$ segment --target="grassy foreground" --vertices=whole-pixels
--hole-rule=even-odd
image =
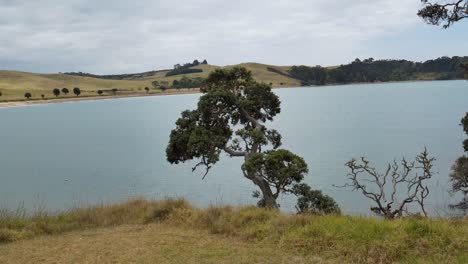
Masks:
[[[152,201],[139,199],[120,204],[78,209],[51,215],[40,213],[28,216],[22,211],[0,211],[0,263],[36,263],[43,262],[66,263],[87,262],[100,263],[104,262],[173,263],[378,263],[468,263],[468,221],[459,219],[418,219],[412,218],[390,221],[368,218],[345,216],[300,216],[250,207],[211,207],[207,209],[196,209],[183,200]]]

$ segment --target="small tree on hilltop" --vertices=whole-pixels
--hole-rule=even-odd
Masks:
[[[62,88],[61,92],[62,90],[62,94],[63,92],[66,96],[69,92],[69,90],[67,88]]]
[[[342,187],[351,187],[355,190],[359,191],[367,198],[374,202],[375,207],[371,207],[371,211],[387,219],[392,219],[403,216],[404,214],[409,215],[408,206],[414,204],[418,205],[423,215],[428,216],[425,207],[425,200],[429,194],[429,190],[425,182],[432,177],[432,164],[435,159],[430,157],[426,149],[416,157],[416,161],[408,162],[404,157],[400,163],[394,162],[388,164],[384,173],[379,173],[374,167],[370,166],[370,162],[364,158],[359,161],[353,159],[345,164],[350,170],[348,177],[349,182]]]
[[[176,122],[176,128],[171,131],[169,143],[166,150],[167,160],[171,163],[176,163],[192,160],[198,160],[192,171],[203,165],[206,170],[203,177],[207,175],[210,169],[219,161],[221,153],[225,152],[228,156],[243,158],[244,162],[241,169],[243,175],[260,189],[253,194],[260,199],[258,205],[270,208],[279,208],[276,200],[281,193],[294,193],[294,186],[302,181],[308,170],[307,165],[303,159],[287,150],[279,148],[281,144],[281,136],[278,131],[265,127],[264,122],[272,120],[280,111],[280,99],[271,91],[271,87],[266,84],[254,82],[251,72],[242,67],[235,67],[230,69],[215,69],[209,76],[201,90],[203,94],[199,99],[197,109],[183,111],[180,118]]]
[[[73,93],[77,96],[78,96],[82,93],[81,92],[80,88],[76,87],[73,89]]]
[[[32,96],[31,93],[27,92],[24,94],[24,97],[29,100]]]
[[[53,89],[53,93],[57,98],[60,94],[60,90],[58,88],[54,88],[56,89]]]

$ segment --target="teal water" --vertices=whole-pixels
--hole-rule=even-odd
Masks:
[[[27,208],[45,207],[54,210],[99,203],[115,202],[141,196],[150,198],[185,197],[197,206],[228,204],[234,205],[255,204],[251,194],[255,188],[240,172],[241,159],[224,158],[212,170],[205,180],[201,180],[202,172],[191,173],[192,163],[172,165],[165,161],[165,149],[170,131],[181,111],[195,107],[198,95],[176,95],[170,96],[75,102],[0,109],[0,207],[15,208],[21,203]],[[282,134],[285,147],[304,157],[311,170],[305,181],[334,197],[345,212],[355,214],[368,214],[369,203],[358,193],[334,187],[345,183],[346,169],[344,163],[352,157],[366,156],[382,169],[386,162],[405,157],[413,157],[426,146],[431,154],[437,158],[434,169],[435,175],[429,184],[431,191],[428,202],[432,214],[441,215],[447,212],[446,206],[450,202],[448,176],[451,164],[462,152],[463,132],[458,122],[468,109],[468,81],[435,81],[430,82],[396,83],[333,86],[275,90],[282,102],[282,111],[275,121],[266,125],[277,128]],[[280,202],[285,210],[294,210],[292,197],[283,197]]]

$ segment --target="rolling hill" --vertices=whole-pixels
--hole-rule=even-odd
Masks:
[[[165,76],[168,71],[156,71],[152,75],[144,74],[141,77],[121,80],[104,79],[92,77],[63,74],[41,74],[13,71],[0,70],[0,91],[2,94],[0,101],[6,101],[23,100],[25,92],[30,92],[36,100],[44,94],[44,98],[55,98],[51,91],[55,88],[61,89],[65,87],[70,90],[74,87],[79,87],[82,92],[82,96],[97,96],[97,90],[110,90],[114,88],[119,89],[119,94],[133,94],[146,93],[144,87],[152,87],[152,81],[167,81],[171,84],[174,80],[178,80],[185,76],[192,78],[200,77],[205,79],[210,72],[221,66],[207,65],[199,65],[192,68],[200,69],[204,72],[178,75],[167,77]],[[224,67],[243,66],[252,71],[254,78],[258,81],[270,83],[275,87],[292,87],[301,85],[300,81],[275,72],[269,71],[269,67],[285,73],[291,67],[283,66],[274,66],[255,63],[241,63],[243,64],[226,66]],[[150,93],[158,93],[161,91],[151,88]],[[60,94],[60,97],[75,97],[72,93],[65,96]]]

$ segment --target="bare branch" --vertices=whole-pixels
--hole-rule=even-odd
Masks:
[[[432,177],[432,164],[435,159],[430,157],[425,147],[423,152],[416,157],[416,161],[410,162],[403,158],[399,165],[395,160],[387,165],[385,173],[379,174],[370,164],[365,158],[361,158],[361,162],[358,164],[354,158],[345,164],[351,171],[348,175],[349,182],[342,187],[351,187],[355,190],[359,190],[365,197],[373,201],[377,206],[371,207],[371,211],[388,219],[392,219],[396,217],[400,217],[404,214],[409,214],[407,209],[409,204],[414,203],[418,204],[423,215],[428,216],[425,207],[425,200],[429,194],[429,188],[424,185],[424,181]],[[398,196],[404,195],[399,185],[406,185],[406,194],[398,202]],[[415,172],[412,176],[411,173],[414,170],[422,171],[422,176]],[[371,187],[366,186],[364,182],[370,183]],[[392,209],[396,203],[396,209]],[[385,194],[390,193],[390,195]]]

